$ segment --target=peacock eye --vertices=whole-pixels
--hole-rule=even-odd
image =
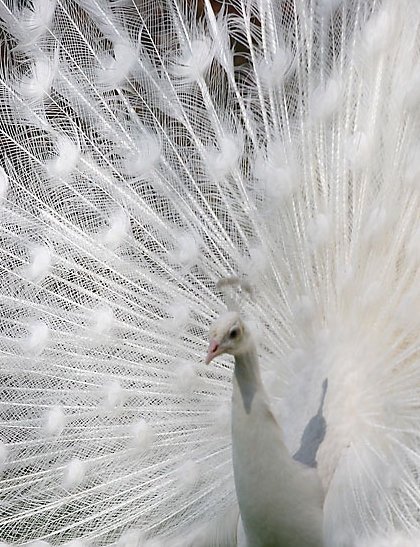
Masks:
[[[230,339],[234,339],[238,337],[240,332],[239,329],[240,328],[234,328],[230,331],[229,335]]]

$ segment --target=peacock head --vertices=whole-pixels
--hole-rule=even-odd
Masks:
[[[233,355],[238,355],[248,352],[252,341],[249,333],[238,312],[231,311],[224,314],[217,319],[211,326],[209,335],[210,341],[205,363],[208,364],[217,356],[227,353]]]

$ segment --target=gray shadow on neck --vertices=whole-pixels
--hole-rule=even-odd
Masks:
[[[234,372],[240,391],[242,400],[246,414],[250,415],[253,400],[256,393],[262,387],[259,369],[257,353],[253,350],[249,352],[235,357],[235,367]]]

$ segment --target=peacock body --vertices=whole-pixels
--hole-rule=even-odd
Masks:
[[[286,455],[322,484],[322,547],[416,547],[420,542],[420,4],[415,0],[235,0],[223,3],[171,0],[0,0],[0,349],[0,541],[7,545],[87,547],[191,547],[243,545],[232,466],[231,407],[233,365],[227,356],[205,364],[208,328],[226,308],[217,281],[234,276],[254,288],[254,299],[239,298],[240,308],[259,355],[261,377]],[[276,464],[260,466],[269,437],[262,435],[263,443],[252,445],[252,464],[264,479],[277,473]],[[305,532],[308,523],[300,505],[278,496],[298,528]],[[315,418],[325,427],[306,451]],[[241,499],[267,501],[257,488]],[[243,421],[244,432],[256,423]]]

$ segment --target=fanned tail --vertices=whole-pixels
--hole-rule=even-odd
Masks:
[[[325,487],[325,547],[361,547],[416,543],[420,534],[419,434],[420,230],[419,156],[420,110],[419,7],[415,1],[299,0],[292,2],[237,0],[218,6],[172,1],[35,0],[31,2],[0,1],[1,56],[0,99],[0,348],[1,352],[0,541],[17,544],[43,540],[57,546],[76,539],[82,545],[138,545],[186,541],[223,543],[206,524],[235,505],[230,452],[230,368],[227,361],[204,367],[207,327],[224,306],[216,282],[235,275],[255,289],[255,301],[243,303],[259,345],[265,382],[291,454],[298,452],[307,422],[318,412],[324,379],[329,381],[322,412],[327,428],[315,461]]]

